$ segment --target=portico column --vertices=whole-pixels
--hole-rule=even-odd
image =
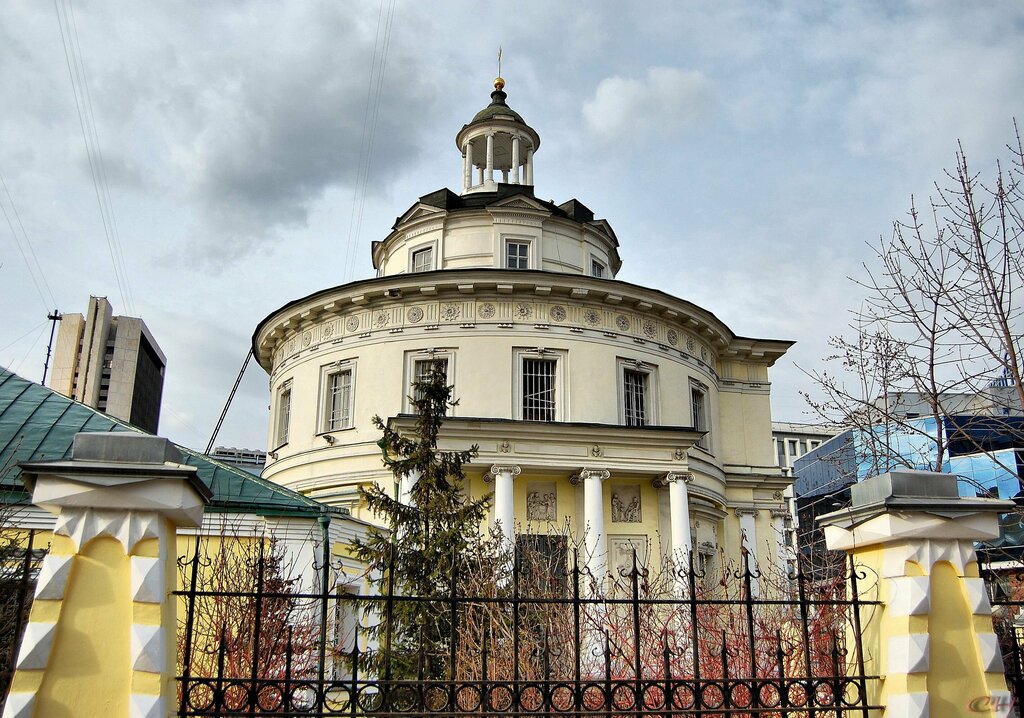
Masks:
[[[750,570],[754,572],[757,560],[757,551],[756,518],[758,514],[758,509],[751,507],[736,507],[735,513],[739,520],[741,549],[746,547]],[[760,596],[758,581],[754,579],[751,584],[751,591],[754,597]]]
[[[785,509],[774,509],[771,511],[773,528],[773,533],[778,543],[776,552],[778,563],[783,575],[786,575],[790,555],[787,540],[787,533],[785,519],[789,516],[789,512]]]
[[[399,502],[403,504],[410,505],[414,504],[412,496],[413,488],[418,481],[420,476],[418,471],[414,470],[401,478],[399,488]]]
[[[494,180],[494,133],[489,133],[486,138],[486,158],[485,179],[485,183],[489,184],[493,184]]]
[[[692,548],[688,495],[688,484],[693,481],[693,474],[686,472],[669,472],[664,477],[663,481],[668,486],[670,510],[670,545],[672,558],[678,565],[687,566]]]
[[[520,141],[518,136],[513,136],[512,141],[512,164],[510,181],[514,184],[519,184],[520,176],[519,162],[520,152]]]
[[[525,173],[525,184],[532,186],[534,184],[533,173],[533,151],[532,147],[527,149]]]
[[[467,141],[464,152],[464,190],[468,190],[472,185],[473,157],[472,142]]]
[[[521,468],[516,465],[496,465],[491,467],[490,472],[494,479],[494,515],[495,525],[500,531],[509,546],[514,545],[514,506],[513,487],[514,477],[521,473]]]
[[[602,482],[610,477],[609,470],[582,469],[572,480],[575,485],[582,481],[584,494],[584,534],[585,558],[592,575],[598,582],[603,582],[607,569],[607,552],[605,546],[605,525],[603,491]]]

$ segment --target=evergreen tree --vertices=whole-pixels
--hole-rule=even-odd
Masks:
[[[451,638],[451,606],[443,601],[410,600],[448,597],[454,573],[478,557],[481,531],[489,500],[469,498],[464,491],[464,465],[477,454],[478,446],[462,451],[440,451],[437,446],[439,432],[448,409],[454,406],[443,362],[433,362],[427,376],[414,383],[411,401],[417,415],[415,434],[404,437],[376,416],[373,423],[382,431],[381,447],[384,463],[399,483],[406,477],[415,477],[409,503],[402,503],[378,485],[360,491],[367,506],[389,526],[389,530],[372,530],[366,540],[354,542],[354,554],[367,564],[372,579],[383,596],[399,596],[406,600],[386,600],[379,605],[379,619],[368,631],[378,642],[378,653],[367,657],[371,667],[380,677],[443,676]]]

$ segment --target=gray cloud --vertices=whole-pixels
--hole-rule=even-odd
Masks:
[[[583,104],[583,116],[588,129],[603,142],[629,143],[654,138],[665,138],[706,116],[711,110],[714,101],[713,84],[702,72],[670,67],[649,67],[644,78],[629,78],[614,76],[603,79],[597,86],[594,96]]]

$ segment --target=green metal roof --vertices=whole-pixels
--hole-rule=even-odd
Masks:
[[[22,483],[19,462],[50,460],[70,459],[74,434],[81,432],[123,432],[148,433],[121,420],[66,397],[48,388],[21,377],[0,366],[0,502],[28,502],[29,497]],[[254,512],[264,514],[313,516],[325,512],[343,515],[343,510],[328,506],[281,486],[182,446],[176,445],[184,457],[184,463],[197,469],[199,477],[214,493],[208,509],[218,512]]]
[[[507,94],[499,89],[491,93],[492,102],[486,107],[477,113],[469,123],[470,125],[485,121],[497,115],[511,115],[515,121],[521,124],[526,124],[521,115],[510,108],[506,103]]]

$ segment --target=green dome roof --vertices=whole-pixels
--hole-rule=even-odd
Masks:
[[[497,115],[511,115],[515,121],[521,124],[526,124],[522,117],[508,106],[505,101],[508,95],[503,91],[497,89],[491,93],[492,102],[486,107],[477,113],[469,124],[473,124],[485,121],[490,119]]]

